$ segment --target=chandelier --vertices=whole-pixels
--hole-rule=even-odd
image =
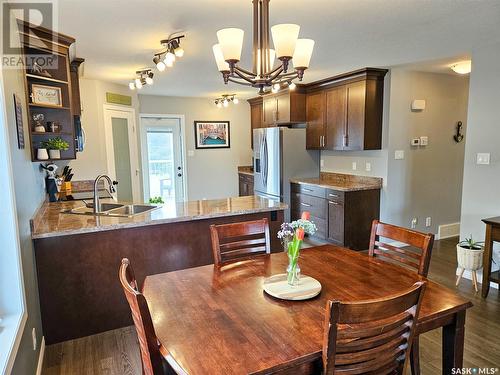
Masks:
[[[258,88],[260,94],[265,93],[265,89],[271,86],[274,93],[283,85],[296,85],[291,81],[295,79],[302,80],[305,71],[309,66],[314,45],[314,41],[310,39],[298,39],[300,26],[295,24],[278,24],[270,28],[275,49],[271,49],[269,34],[269,0],[253,0],[253,67],[251,71],[243,68],[238,65],[240,61],[243,42],[244,30],[236,28],[227,28],[217,31],[218,44],[213,45],[213,51],[218,69],[222,74],[225,84],[232,82]],[[276,57],[280,62],[277,67],[273,65]],[[294,69],[289,69],[292,63]]]

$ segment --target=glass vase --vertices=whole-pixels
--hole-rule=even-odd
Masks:
[[[288,257],[289,259],[289,263],[287,267],[287,281],[290,286],[298,286],[300,281],[300,271],[301,273],[300,267],[298,264],[298,256],[296,257],[292,257],[289,253]]]

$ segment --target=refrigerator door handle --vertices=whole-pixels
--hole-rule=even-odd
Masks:
[[[268,152],[267,137],[264,137],[263,142],[263,160],[265,160],[265,162],[263,168],[263,180],[264,184],[266,187],[267,189],[268,172],[268,168],[269,164],[268,159]]]

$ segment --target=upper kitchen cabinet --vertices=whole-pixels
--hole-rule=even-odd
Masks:
[[[306,122],[305,109],[305,94],[302,88],[298,87],[293,91],[288,90],[274,94],[270,94],[263,97],[263,127],[269,127],[284,124]]]
[[[253,98],[247,101],[250,105],[251,127],[251,132],[250,136],[251,140],[251,146],[253,150],[253,130],[259,128],[263,127],[263,101],[262,97]]]
[[[388,71],[384,69],[367,68],[334,77],[307,85],[306,113],[307,117],[307,149],[344,150],[372,150],[381,149],[384,76]]]

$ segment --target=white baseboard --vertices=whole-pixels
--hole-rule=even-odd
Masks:
[[[437,239],[442,239],[459,236],[460,234],[460,223],[458,222],[459,223],[444,224],[439,226],[438,229]]]
[[[36,373],[36,375],[41,375],[42,371],[44,358],[45,346],[45,340],[43,335],[42,337],[38,361]]]

